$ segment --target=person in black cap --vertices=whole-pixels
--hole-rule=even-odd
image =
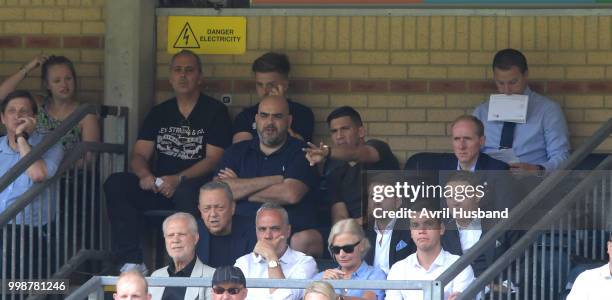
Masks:
[[[212,288],[213,292],[212,297],[213,300],[242,300],[246,299],[248,290],[247,291],[245,277],[242,271],[238,267],[230,266],[222,266],[217,268],[213,275],[212,282]]]

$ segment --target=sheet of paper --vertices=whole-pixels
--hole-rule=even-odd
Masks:
[[[490,156],[495,159],[503,161],[508,164],[521,162],[520,161],[518,157],[517,157],[512,148],[509,148],[505,149],[501,149],[496,151],[488,152],[486,153]]]
[[[516,95],[494,94],[490,96],[488,115],[488,121],[500,121],[520,123],[526,123],[526,118],[528,102],[528,95]]]

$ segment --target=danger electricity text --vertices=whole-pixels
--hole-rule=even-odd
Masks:
[[[240,42],[241,37],[234,35],[234,29],[220,29],[208,28],[206,34],[207,35],[200,36],[200,41],[205,42],[222,42],[235,43]]]

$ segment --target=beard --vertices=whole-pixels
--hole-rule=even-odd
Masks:
[[[271,147],[279,146],[285,142],[287,136],[287,132],[273,126],[269,126],[261,130],[257,130],[260,141],[262,143],[266,146]],[[274,129],[274,131],[270,131],[270,133],[265,132],[270,129]]]

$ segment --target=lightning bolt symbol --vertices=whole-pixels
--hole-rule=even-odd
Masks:
[[[184,35],[183,33],[183,38],[185,42],[186,45],[188,45],[189,38],[188,29],[189,28],[185,28]]]

